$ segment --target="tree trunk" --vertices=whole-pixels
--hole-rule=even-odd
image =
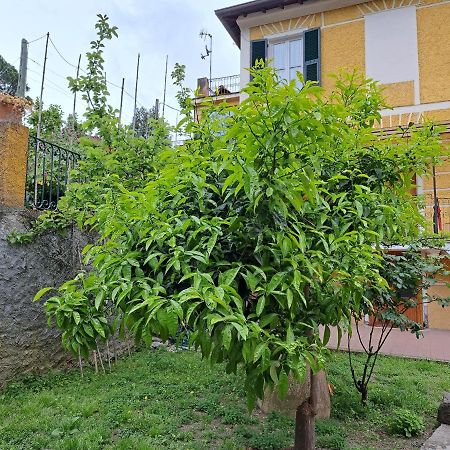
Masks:
[[[315,450],[315,417],[317,414],[317,409],[319,394],[319,390],[318,375],[313,373],[311,369],[311,377],[310,398],[299,406],[296,413],[295,436],[294,450]]]

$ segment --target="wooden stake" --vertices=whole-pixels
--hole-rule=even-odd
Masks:
[[[98,368],[97,357],[97,353],[94,349],[93,354],[94,358],[95,372],[97,375],[98,373]]]
[[[82,379],[83,377],[83,368],[81,354],[80,349],[78,349],[78,359],[79,365],[81,376]]]
[[[111,357],[109,347],[109,340],[107,340],[106,343],[107,356],[108,360],[109,371],[111,372]]]

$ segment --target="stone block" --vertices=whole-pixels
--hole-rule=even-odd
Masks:
[[[263,412],[267,414],[273,411],[281,412],[295,417],[297,407],[310,397],[310,381],[309,370],[303,383],[296,382],[291,375],[289,378],[289,387],[287,396],[284,400],[280,400],[278,394],[277,390],[271,391],[267,389],[263,403],[259,400],[258,405]],[[317,418],[321,418],[325,419],[330,417],[331,408],[329,388],[325,372],[321,371],[318,375],[319,379],[319,404]]]
[[[443,400],[439,408],[438,413],[438,420],[441,424],[450,425],[450,393],[445,393],[444,396]]]

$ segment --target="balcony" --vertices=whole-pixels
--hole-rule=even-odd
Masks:
[[[214,78],[210,80],[207,78],[202,78],[198,79],[197,85],[198,93],[198,97],[212,97],[235,96],[240,93],[240,75],[233,75],[224,77]]]

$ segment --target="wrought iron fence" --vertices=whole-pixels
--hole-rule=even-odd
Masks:
[[[212,95],[224,95],[236,93],[240,92],[240,75],[235,75],[231,76],[223,77],[211,79],[210,88]]]
[[[70,178],[72,170],[76,168],[80,157],[78,153],[61,147],[57,145],[35,137],[30,135],[27,167],[27,171],[25,193],[25,206],[31,208],[43,210],[46,209],[57,209],[59,199],[65,194]]]

